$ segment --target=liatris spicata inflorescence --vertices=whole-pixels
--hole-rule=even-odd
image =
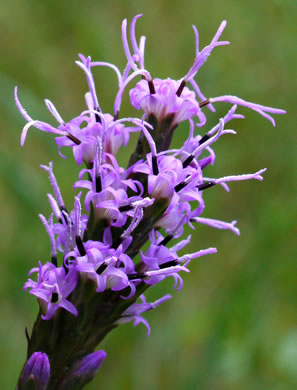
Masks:
[[[211,178],[204,176],[204,169],[216,161],[212,145],[225,134],[235,134],[234,130],[225,127],[232,119],[244,117],[237,113],[237,106],[245,106],[257,112],[275,124],[271,114],[282,114],[286,111],[252,103],[231,95],[206,98],[193,79],[215,47],[230,44],[219,40],[226,25],[224,20],[210,43],[200,51],[198,33],[195,26],[196,50],[195,59],[187,74],[179,80],[153,78],[144,65],[145,36],[136,39],[135,26],[139,14],[131,22],[129,44],[127,33],[127,19],[122,22],[122,39],[127,65],[122,73],[115,65],[105,62],[97,62],[81,55],[76,63],[85,73],[89,90],[85,96],[87,109],[69,122],[65,122],[53,104],[48,99],[44,102],[58,124],[53,125],[31,118],[20,102],[15,88],[15,98],[18,109],[27,122],[22,132],[21,141],[23,146],[29,127],[55,134],[60,156],[64,147],[72,147],[75,163],[83,167],[73,188],[79,192],[75,195],[72,212],[65,204],[53,170],[53,163],[40,166],[48,173],[52,191],[48,196],[52,212],[48,219],[39,215],[50,239],[51,251],[50,260],[31,270],[24,288],[38,299],[40,310],[28,342],[27,360],[18,383],[18,389],[28,389],[35,383],[37,389],[80,389],[91,380],[106,356],[105,351],[93,351],[108,332],[122,323],[134,320],[134,326],[141,322],[151,331],[143,313],[156,307],[172,297],[167,294],[154,302],[146,302],[144,291],[168,277],[174,278],[174,287],[181,289],[183,282],[181,274],[188,271],[191,260],[216,252],[216,248],[208,248],[184,255],[178,253],[190,243],[191,236],[182,239],[185,225],[194,230],[197,224],[205,224],[220,229],[228,229],[239,235],[235,221],[227,222],[201,217],[204,208],[203,191],[219,184],[229,192],[228,182],[254,179],[261,180],[264,169],[252,174]],[[118,78],[118,90],[115,97],[113,114],[102,112],[96,93],[92,70],[98,66],[110,67]],[[213,104],[218,102],[231,103],[231,108],[215,127],[207,129],[204,109],[215,111]],[[126,146],[132,132],[139,132],[137,147],[123,168],[115,157],[119,149]],[[121,109],[122,95],[135,79],[139,79],[129,92],[131,104],[141,113],[139,118],[122,117]],[[179,149],[170,149],[171,140],[179,124],[185,121],[189,124],[188,138]],[[201,128],[196,135],[196,127]]]

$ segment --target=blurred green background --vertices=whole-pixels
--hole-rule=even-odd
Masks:
[[[243,108],[238,111],[246,115],[246,120],[232,123],[239,135],[223,138],[215,147],[218,162],[206,173],[212,177],[253,172],[263,167],[268,168],[263,184],[256,181],[231,184],[230,194],[217,187],[205,192],[207,206],[204,216],[230,221],[237,218],[241,232],[240,238],[227,231],[217,231],[202,225],[195,233],[191,250],[217,245],[219,253],[192,263],[191,273],[184,276],[184,288],[160,308],[147,314],[153,332],[147,339],[144,327],[133,328],[131,324],[123,325],[107,337],[103,344],[108,356],[98,376],[88,389],[175,390],[267,389],[280,390],[297,388],[296,273],[296,132],[295,104],[296,96],[296,4],[293,0],[247,1],[226,0],[222,1],[133,0],[115,1],[86,0],[78,1],[5,0],[1,5],[0,16],[1,52],[0,75],[0,116],[1,128],[0,157],[1,205],[0,360],[1,364],[0,389],[12,389],[24,360],[26,346],[24,326],[31,328],[37,312],[37,303],[22,290],[28,270],[40,260],[47,261],[49,252],[48,240],[37,213],[50,214],[46,194],[50,189],[47,176],[38,166],[54,159],[56,174],[68,205],[72,206],[73,198],[72,184],[79,171],[71,159],[59,159],[53,136],[31,129],[24,148],[18,144],[24,121],[13,104],[13,87],[18,84],[20,98],[32,117],[52,121],[43,103],[44,97],[52,100],[64,118],[69,120],[84,109],[85,77],[74,63],[79,52],[89,55],[94,59],[112,62],[123,68],[125,63],[120,36],[121,20],[141,12],[145,15],[138,24],[136,33],[147,35],[146,65],[154,77],[182,78],[192,64],[194,53],[194,39],[191,25],[196,24],[200,33],[201,46],[208,44],[222,19],[228,19],[228,24],[222,39],[231,40],[231,46],[216,49],[196,78],[206,96],[233,94],[254,102],[286,109],[288,115],[276,117],[277,129],[256,113]],[[105,111],[112,111],[117,79],[110,70],[99,69],[94,71],[100,103]],[[173,288],[171,280],[149,291],[149,298],[155,299]],[[217,113],[209,115],[208,130],[228,109],[227,104],[217,104]],[[178,127],[174,143],[181,144],[186,136],[188,127]],[[135,114],[126,97],[123,108],[128,115]]]

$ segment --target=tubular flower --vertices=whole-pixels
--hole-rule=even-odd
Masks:
[[[30,288],[30,293],[34,295],[39,299],[42,310],[45,314],[42,314],[42,319],[47,320],[51,319],[59,308],[63,308],[76,316],[78,313],[76,308],[70,301],[66,299],[76,286],[77,280],[77,275],[73,272],[66,274],[64,268],[62,267],[57,268],[50,263],[46,263],[43,267],[39,262],[39,268],[34,268],[30,271],[29,275],[36,272],[38,273],[38,281],[36,282],[29,279],[25,284],[25,289]]]
[[[184,229],[188,225],[193,231],[202,223],[218,229],[230,230],[239,236],[236,221],[225,222],[202,215],[205,211],[204,191],[220,184],[228,192],[230,182],[263,179],[264,168],[252,174],[228,175],[218,178],[205,176],[205,169],[216,161],[214,144],[227,134],[236,134],[235,130],[225,127],[231,120],[244,118],[238,111],[240,105],[252,109],[275,124],[271,114],[285,114],[283,110],[252,103],[231,95],[206,98],[194,79],[197,73],[214,49],[230,42],[219,40],[227,23],[223,20],[210,44],[200,50],[198,32],[195,26],[195,58],[186,75],[178,80],[153,78],[145,66],[145,37],[136,38],[135,24],[141,14],[132,19],[128,38],[127,19],[122,23],[122,41],[127,64],[123,71],[108,62],[95,61],[80,54],[76,63],[83,71],[87,79],[86,110],[68,122],[64,121],[52,102],[45,100],[45,104],[57,123],[53,125],[31,118],[21,103],[15,88],[16,105],[26,122],[20,139],[23,146],[30,126],[54,134],[60,155],[62,147],[72,147],[75,164],[79,166],[84,163],[73,186],[75,191],[81,191],[74,196],[73,211],[68,211],[53,171],[53,163],[41,166],[48,174],[52,190],[48,197],[52,212],[48,218],[39,214],[50,241],[50,260],[33,268],[28,275],[37,274],[37,280],[28,279],[24,288],[37,297],[41,310],[28,343],[28,356],[44,357],[40,351],[46,351],[57,377],[50,377],[49,389],[70,388],[75,384],[81,386],[92,378],[106,356],[104,351],[93,352],[95,348],[110,330],[125,322],[134,321],[134,326],[142,322],[150,332],[149,324],[141,315],[171,298],[168,294],[153,303],[147,302],[144,294],[148,288],[169,277],[174,278],[174,286],[179,290],[183,285],[182,272],[190,272],[191,260],[218,252],[215,247],[184,253],[191,240],[191,235],[183,239]],[[114,70],[118,81],[113,113],[103,112],[97,97],[93,74],[93,69],[102,66]],[[212,129],[207,127],[204,106],[214,111],[214,103],[225,102],[233,105]],[[123,93],[133,83],[129,92],[131,104],[141,112],[141,118],[120,117]],[[177,149],[170,149],[173,133],[180,123],[185,121],[189,124],[189,134],[184,144]],[[117,159],[117,151],[128,144],[132,132],[139,132],[137,145],[129,160],[123,163]],[[202,133],[196,134],[196,128],[204,127]],[[63,368],[58,365],[63,360]]]

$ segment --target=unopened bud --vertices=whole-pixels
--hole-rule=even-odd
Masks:
[[[75,384],[76,389],[79,383],[80,388],[89,382],[93,379],[96,373],[107,356],[104,350],[100,350],[87,355],[78,362],[70,371],[65,377],[58,389],[69,390],[73,389]]]
[[[93,377],[105,359],[107,355],[106,355],[105,351],[101,350],[93,353],[89,354],[82,359],[74,370],[72,375],[75,376],[80,376],[93,378]]]
[[[50,377],[50,365],[49,360],[47,354],[40,352],[36,352],[31,355],[24,368],[23,374],[21,379],[20,384],[19,390],[35,389],[36,390],[46,390]]]

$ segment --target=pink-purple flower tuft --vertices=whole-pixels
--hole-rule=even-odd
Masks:
[[[180,289],[183,284],[182,274],[189,271],[191,260],[218,252],[212,247],[184,255],[185,249],[191,242],[191,235],[182,239],[186,226],[194,230],[201,223],[215,228],[230,230],[239,236],[236,221],[226,222],[201,216],[205,208],[204,191],[219,184],[228,191],[230,182],[249,180],[263,180],[264,168],[255,173],[212,178],[205,175],[205,168],[214,164],[216,158],[213,148],[214,144],[227,134],[236,134],[235,130],[224,127],[232,120],[244,117],[237,112],[239,106],[250,108],[275,124],[271,114],[285,114],[283,110],[252,103],[231,95],[208,98],[202,93],[194,78],[214,49],[230,43],[219,40],[226,26],[223,20],[211,43],[200,51],[198,31],[195,26],[195,60],[186,75],[179,80],[154,78],[144,66],[145,37],[136,38],[135,23],[141,15],[137,15],[131,22],[128,40],[127,19],[122,23],[122,41],[127,64],[122,73],[114,64],[94,61],[80,54],[76,64],[84,71],[88,88],[85,97],[87,109],[66,123],[52,102],[45,100],[46,106],[57,123],[56,126],[31,118],[20,102],[15,88],[16,105],[26,121],[21,137],[21,146],[25,141],[29,128],[34,127],[42,131],[55,134],[59,152],[63,158],[62,148],[71,147],[76,165],[84,164],[73,187],[81,192],[75,195],[73,210],[68,211],[53,171],[53,164],[40,166],[48,173],[53,194],[47,194],[52,211],[49,218],[39,215],[49,237],[51,249],[50,260],[31,270],[29,274],[37,274],[36,281],[29,278],[24,288],[37,297],[41,310],[29,343],[29,350],[34,358],[46,360],[40,350],[47,350],[58,378],[51,378],[49,389],[64,388],[80,388],[92,378],[106,356],[104,351],[92,352],[110,330],[124,322],[134,321],[134,325],[142,323],[150,330],[148,322],[141,314],[156,307],[172,297],[168,294],[153,303],[146,302],[145,290],[169,277],[174,279],[174,288]],[[96,92],[92,69],[101,66],[108,67],[114,71],[118,80],[118,89],[115,95],[113,114],[102,111]],[[205,106],[215,112],[214,103],[223,102],[233,104],[226,115],[212,128],[196,134],[195,128],[206,128],[206,116],[203,111]],[[129,92],[131,105],[141,112],[140,118],[120,117],[123,92],[137,79]],[[189,132],[186,142],[177,149],[170,149],[172,138],[179,124],[185,121],[189,123]],[[131,132],[138,132],[139,136],[135,151],[124,164],[117,159],[119,149],[128,146]],[[63,360],[63,368],[58,365]]]

